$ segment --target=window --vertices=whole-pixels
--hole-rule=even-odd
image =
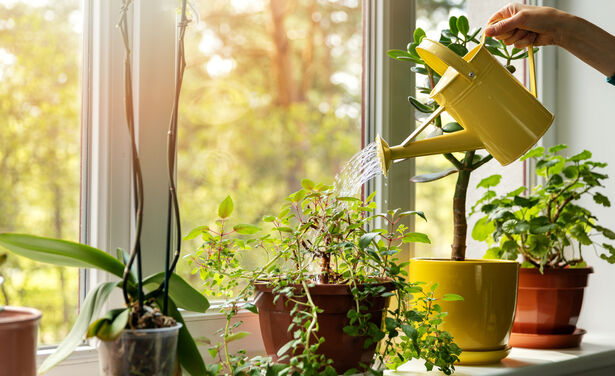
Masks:
[[[263,215],[277,213],[287,195],[298,189],[303,178],[332,185],[335,174],[361,147],[362,8],[359,0],[296,1],[272,0],[203,0],[196,2],[202,21],[197,25],[191,25],[186,38],[187,64],[181,101],[178,167],[178,188],[184,232],[214,219],[218,204],[230,193],[235,203],[234,219],[247,223],[258,223]],[[201,282],[198,274],[190,275],[190,266],[184,261],[178,268],[198,288]],[[193,252],[196,243],[184,242],[184,253]]]
[[[2,0],[0,6],[0,175],[0,231],[22,232],[79,241],[80,134],[81,9],[79,0],[46,1]],[[0,269],[5,280],[0,296],[0,304],[18,305],[35,307],[44,313],[41,321],[39,341],[41,345],[57,344],[68,332],[76,318],[78,302],[79,270],[44,265],[9,254],[7,263]]]

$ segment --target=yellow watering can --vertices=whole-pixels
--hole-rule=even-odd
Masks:
[[[528,48],[531,88],[532,94],[503,66],[491,54],[484,45],[485,39],[484,34],[481,43],[462,58],[444,45],[425,38],[415,49],[429,67],[442,76],[429,95],[441,106],[403,142],[399,145],[391,147],[377,135],[376,142],[381,166],[385,175],[391,165],[391,161],[420,156],[474,150],[484,148],[503,165],[507,165],[521,156],[535,144],[549,128],[554,117],[536,98],[535,66],[533,56],[533,45]],[[447,111],[464,129],[460,131],[418,141],[413,141],[442,111]]]

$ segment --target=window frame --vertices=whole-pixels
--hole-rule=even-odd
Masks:
[[[81,209],[80,241],[115,254],[115,246],[129,249],[134,233],[134,224],[129,221],[132,206],[129,151],[124,114],[123,62],[124,52],[122,41],[116,26],[121,0],[83,0],[82,136]],[[165,160],[166,141],[174,84],[174,68],[176,3],[165,0],[135,0],[129,19],[132,26],[132,61],[136,130],[142,165],[145,190],[143,249],[145,253],[143,268],[145,275],[159,271],[164,259],[166,233],[167,187]],[[363,144],[368,144],[379,134],[392,144],[401,142],[414,126],[412,109],[407,104],[408,89],[414,83],[414,76],[405,65],[399,64],[386,56],[386,50],[406,45],[415,20],[415,1],[399,0],[363,0],[364,55],[362,108]],[[366,195],[376,190],[379,207],[384,210],[395,207],[412,208],[414,203],[414,190],[407,180],[414,170],[414,161],[406,161],[392,169],[386,182],[380,177],[366,186]],[[97,372],[99,362],[93,343],[86,343],[47,375],[81,375],[88,371]],[[210,337],[224,322],[224,318],[213,305],[207,313],[186,312],[184,317],[193,335]],[[256,334],[247,338],[238,345],[252,355],[263,351],[256,315],[242,312],[238,315],[247,330]],[[80,302],[92,287],[115,278],[97,270],[82,270],[80,274]],[[107,308],[124,304],[119,293],[112,295]],[[52,349],[40,349],[38,355],[39,364],[51,353]],[[202,348],[205,359],[210,355]],[[410,257],[410,248],[403,257]]]

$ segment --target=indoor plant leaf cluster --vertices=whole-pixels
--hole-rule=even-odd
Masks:
[[[296,375],[337,374],[332,360],[325,357],[321,351],[327,340],[318,332],[326,313],[314,292],[321,286],[342,286],[350,291],[352,303],[348,310],[343,331],[346,335],[360,338],[364,349],[373,348],[376,354],[371,364],[364,364],[346,372],[367,371],[380,374],[382,366],[394,368],[413,358],[424,358],[428,370],[435,366],[448,374],[454,370],[453,364],[461,351],[450,335],[438,328],[446,314],[442,312],[433,293],[437,286],[426,288],[420,284],[407,282],[407,263],[398,259],[402,243],[430,242],[426,235],[409,231],[399,220],[412,214],[425,218],[422,212],[393,210],[386,213],[371,215],[376,208],[371,196],[364,200],[353,197],[338,197],[331,187],[303,180],[303,188],[287,197],[287,202],[276,215],[265,215],[261,227],[242,224],[231,225],[229,220],[233,206],[230,196],[220,204],[215,226],[198,226],[186,238],[201,238],[202,244],[190,257],[195,272],[203,278],[206,294],[227,297],[221,309],[229,323],[220,334],[221,340],[211,346],[210,353],[218,362],[210,367],[212,374],[259,374],[260,370],[274,370],[279,374]],[[280,303],[290,307],[289,341],[278,350],[275,359],[260,357],[249,360],[244,353],[230,354],[227,344],[243,334],[230,321],[241,308],[257,313],[261,304],[263,289],[268,289],[275,295],[272,304]],[[387,310],[386,320],[376,318],[372,307],[374,297],[397,299],[397,304]],[[247,260],[259,253],[259,266],[246,267]],[[462,299],[453,294],[443,298],[449,300]],[[255,304],[247,303],[256,292]],[[378,228],[374,227],[375,220],[383,225]]]
[[[486,188],[485,193],[472,208],[481,214],[471,234],[476,240],[485,241],[493,246],[487,250],[485,257],[515,260],[522,255],[524,267],[555,268],[586,267],[582,252],[585,247],[601,248],[606,251],[599,256],[610,263],[615,263],[615,249],[612,243],[615,238],[615,232],[600,225],[597,218],[590,210],[578,204],[579,199],[591,197],[596,204],[607,207],[611,205],[610,201],[603,191],[603,182],[609,177],[602,171],[608,164],[592,160],[592,153],[586,150],[568,157],[560,155],[560,151],[566,149],[566,145],[556,145],[546,150],[541,146],[530,151],[521,159],[535,162],[537,175],[543,179],[543,183],[528,192],[526,188],[522,187],[502,195],[497,195],[493,188],[499,184],[501,176],[495,175],[485,178],[478,184],[478,188]]]
[[[442,155],[454,166],[442,172],[416,176],[411,179],[412,182],[421,183],[434,181],[456,173],[458,174],[453,201],[454,234],[451,260],[465,260],[467,226],[466,211],[466,196],[471,173],[492,159],[492,155],[477,154],[475,150],[459,154],[446,153]],[[416,28],[406,50],[391,50],[387,52],[391,58],[412,64],[411,70],[416,73],[425,77],[425,85],[417,85],[418,93],[429,94],[440,80],[440,75],[428,66],[415,50],[426,35],[424,29]],[[457,54],[462,57],[468,53],[468,47],[473,43],[479,44],[480,28],[470,29],[468,19],[464,16],[451,16],[449,20],[449,28],[441,31],[439,42]],[[494,55],[504,59],[506,68],[513,73],[515,67],[511,65],[512,61],[527,58],[527,52],[514,48],[509,49],[504,43],[488,37],[485,41],[486,48]],[[422,113],[431,114],[439,108],[439,104],[432,100],[424,101],[409,95],[408,100],[415,110]],[[451,133],[459,131],[463,129],[460,124],[453,122],[443,124],[440,114],[435,120],[436,134]]]

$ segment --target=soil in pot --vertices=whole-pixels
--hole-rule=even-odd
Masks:
[[[173,376],[176,368],[177,338],[182,324],[178,323],[173,327],[149,329],[126,329],[116,341],[101,341],[99,346],[100,374],[106,376],[139,376],[143,375],[160,376]]]
[[[343,332],[343,328],[350,322],[347,316],[348,311],[356,307],[355,301],[348,285],[342,284],[320,284],[309,289],[315,305],[324,311],[318,314],[319,335],[326,340],[320,346],[318,352],[333,360],[333,366],[339,374],[351,369],[361,370],[361,364],[370,365],[374,355],[376,344],[364,348],[365,337],[359,337],[351,336]],[[263,283],[257,283],[255,287],[257,292],[255,303],[258,309],[261,332],[267,354],[271,356],[277,361],[277,352],[284,345],[293,339],[292,333],[289,329],[292,323],[290,312],[293,306],[282,296],[274,302],[272,288]],[[388,306],[390,298],[377,296],[370,299],[369,307],[368,311],[372,314],[371,321],[378,326],[382,324],[383,312]],[[394,285],[390,282],[382,283],[388,291],[392,290]],[[302,287],[296,286],[299,292]]]
[[[530,268],[521,268],[519,278],[519,286],[517,310],[510,345],[520,347],[547,348],[578,346],[582,337],[582,331],[575,331],[583,300],[584,289],[587,285],[588,275],[593,272],[593,268],[544,269],[542,275],[538,269]],[[542,335],[553,339],[553,341],[546,341],[542,338],[535,341],[527,340]],[[571,338],[567,341],[563,341],[557,336],[566,336]]]
[[[42,315],[40,311],[31,308],[6,306],[0,308],[0,376],[32,376],[36,375],[36,357],[38,326],[40,319]]]

